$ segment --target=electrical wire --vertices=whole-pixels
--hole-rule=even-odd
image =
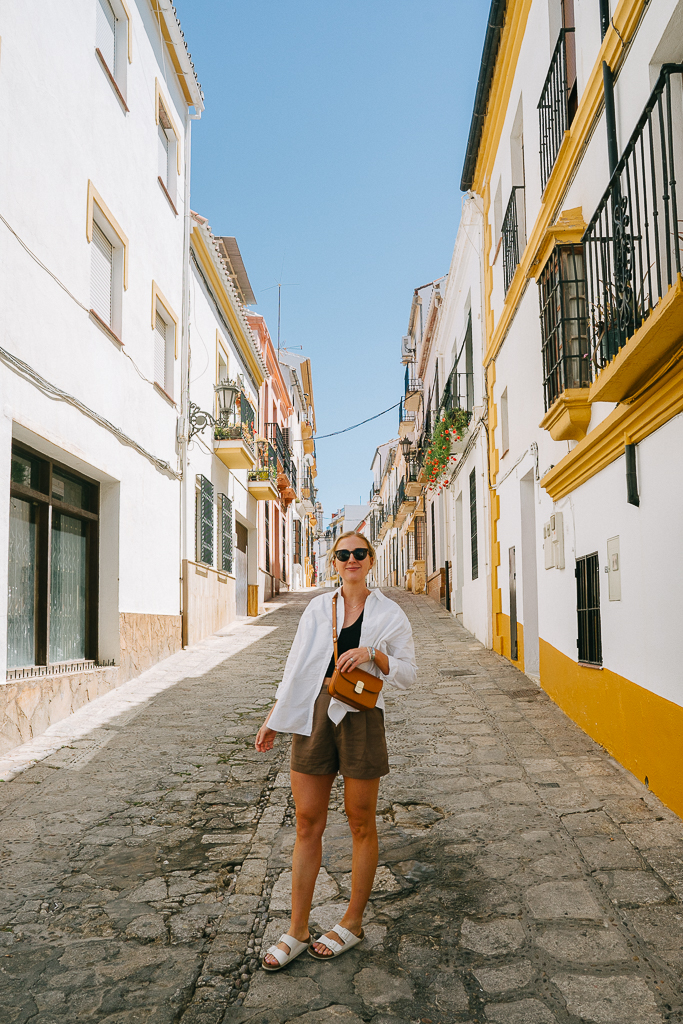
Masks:
[[[149,461],[160,471],[174,479],[180,479],[181,475],[171,468],[169,463],[156,457],[110,422],[73,396],[52,384],[40,375],[29,365],[3,348],[0,348],[0,359],[16,372],[42,391],[49,398],[70,404],[92,420],[112,433],[124,445],[130,447]]]
[[[399,406],[402,403],[399,401],[381,412],[362,421],[356,424],[338,431],[336,431],[326,435],[316,436],[314,439],[316,442],[320,440],[339,435],[355,429],[360,426],[384,415]]]

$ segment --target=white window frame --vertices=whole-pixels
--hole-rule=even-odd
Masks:
[[[90,180],[88,186],[86,237],[89,244],[93,245],[93,223],[97,225],[112,246],[112,275],[111,322],[107,323],[95,309],[90,310],[99,325],[104,327],[115,342],[122,344],[123,293],[128,287],[128,239]]]
[[[177,207],[178,179],[181,172],[181,158],[180,135],[171,112],[171,105],[162,92],[159,80],[155,79],[155,122],[157,126],[157,159],[156,163],[158,180],[173,210],[177,214]],[[165,177],[158,173],[160,169],[159,153],[160,141],[159,136],[163,131],[168,143],[167,172]]]
[[[132,62],[132,23],[127,0],[94,0],[96,24],[95,41],[96,52],[103,70],[107,76],[124,108],[128,112],[127,99],[127,72],[128,64]],[[113,12],[115,18],[114,43],[114,67],[110,66],[111,62],[98,46],[97,29],[97,21],[102,16],[98,8],[108,4]]]
[[[178,353],[178,318],[154,280],[152,286],[152,298],[151,325],[153,333],[152,362],[152,378],[156,390],[163,394],[169,401],[174,402],[175,368],[175,363]],[[157,316],[163,321],[166,326],[164,378],[163,384],[157,380],[156,370]]]

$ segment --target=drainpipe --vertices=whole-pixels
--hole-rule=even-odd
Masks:
[[[610,17],[609,0],[599,0],[600,25],[601,31],[601,41],[604,37],[610,24]]]
[[[180,397],[180,412],[177,423],[177,437],[181,475],[180,486],[180,570],[179,574],[180,592],[180,605],[183,635],[183,647],[186,642],[186,609],[184,605],[183,582],[183,567],[187,557],[187,500],[189,413],[189,348],[190,272],[189,268],[191,223],[190,196],[191,150],[191,121],[201,118],[201,112],[192,115],[188,107],[185,122],[184,187],[184,212],[181,332],[180,375],[181,386]]]
[[[613,74],[608,64],[603,60],[602,65],[606,124],[609,167],[610,178],[615,171],[618,161],[618,152],[614,94]]]

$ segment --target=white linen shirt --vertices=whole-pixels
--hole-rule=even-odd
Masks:
[[[344,622],[344,600],[340,588],[324,594],[310,601],[301,618],[276,695],[277,702],[267,726],[275,731],[311,736],[315,701],[321,689],[333,651],[332,626],[332,598],[337,593],[337,617],[339,624]],[[359,646],[373,647],[388,656],[389,670],[385,676],[374,662],[363,664],[363,669],[400,689],[406,689],[414,682],[417,670],[410,622],[398,604],[373,588],[365,601]],[[357,713],[355,709],[332,698],[327,715],[337,725],[348,712]],[[384,710],[383,692],[380,692],[376,706]]]

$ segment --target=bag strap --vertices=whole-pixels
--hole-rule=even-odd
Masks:
[[[337,614],[337,594],[335,593],[332,600],[332,622],[333,642],[334,648],[335,668],[338,659]]]

